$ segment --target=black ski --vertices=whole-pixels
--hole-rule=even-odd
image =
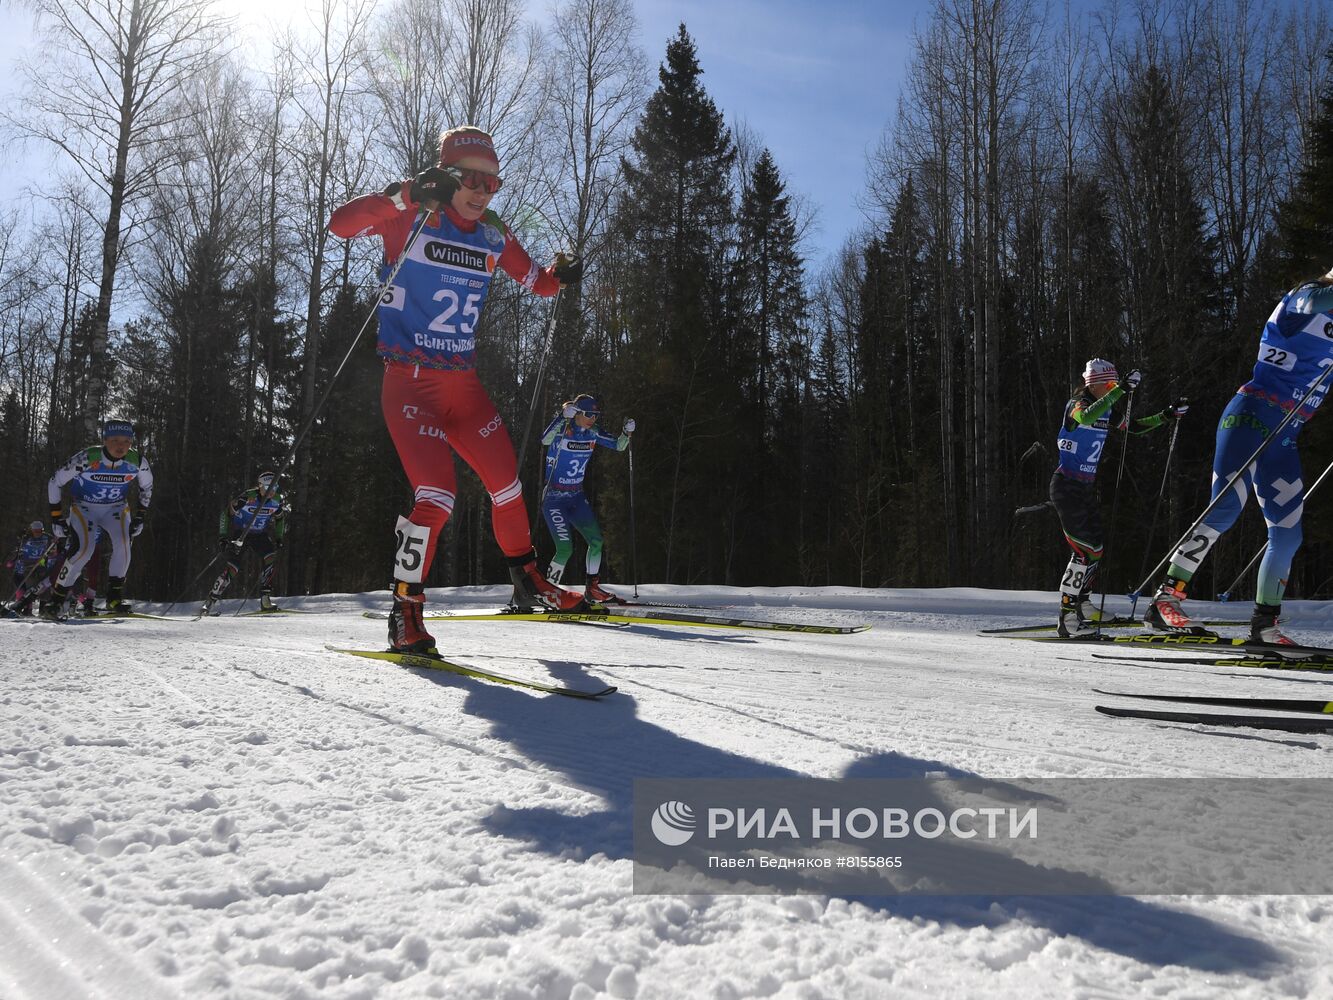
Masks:
[[[1058,623],[1047,623],[1049,624],[1017,626],[980,630],[981,635],[1006,635],[1046,631],[1053,631],[1058,627]],[[1101,629],[1143,626],[1143,621],[1132,617],[1118,616],[1100,623]],[[1250,620],[1211,620],[1198,623],[1208,627],[1248,626]]]
[[[1005,635],[1035,632],[1052,631],[1058,627],[1058,623],[1053,622],[1036,625],[1014,626],[980,630],[981,635]],[[1100,623],[1101,628],[1116,628],[1142,626],[1142,622],[1134,618],[1121,616],[1112,618]]]
[[[451,662],[437,655],[396,653],[389,651],[349,649],[326,645],[326,650],[393,663],[404,667],[445,671],[489,682],[520,687],[541,692],[586,700],[595,700],[608,696],[618,689],[609,685],[597,691],[584,691],[563,686],[525,680],[479,668]]]
[[[1309,734],[1333,733],[1333,718],[1312,719],[1308,718],[1191,712],[1153,711],[1117,708],[1098,705],[1095,710],[1104,715],[1119,718],[1236,728],[1248,728]]]
[[[1145,656],[1131,657],[1093,652],[1094,658],[1125,663],[1136,663],[1144,665],[1171,664],[1222,667],[1237,667],[1259,669],[1333,672],[1333,658],[1318,656],[1295,658],[1251,656],[1247,655],[1208,657]]]
[[[1102,695],[1172,703],[1205,705],[1221,707],[1244,708],[1268,711],[1285,711],[1321,715],[1333,715],[1333,701],[1316,699],[1234,697],[1219,697],[1184,695],[1168,695],[1113,691],[1093,688],[1094,692]]]
[[[996,637],[1036,642],[1081,644],[1096,643],[1108,643],[1139,646],[1216,649],[1248,654],[1268,654],[1274,657],[1297,659],[1313,657],[1333,657],[1333,648],[1292,644],[1278,646],[1253,642],[1249,638],[1169,633],[1145,633],[1134,635],[1093,635],[1074,637],[1012,635]]]

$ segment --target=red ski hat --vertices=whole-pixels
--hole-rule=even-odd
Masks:
[[[441,137],[440,167],[446,167],[454,165],[464,158],[470,156],[489,160],[494,165],[495,173],[499,173],[500,165],[494,146],[494,140],[488,133],[475,126],[465,125],[446,130]]]

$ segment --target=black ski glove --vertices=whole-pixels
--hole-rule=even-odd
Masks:
[[[576,255],[559,253],[556,257],[552,270],[553,274],[562,285],[568,285],[580,282],[583,274],[583,260]]]
[[[436,166],[422,171],[412,180],[411,197],[422,208],[432,211],[441,206],[449,204],[460,185],[457,171]]]

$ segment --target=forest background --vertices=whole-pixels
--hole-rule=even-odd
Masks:
[[[612,431],[634,416],[634,525],[626,457],[606,452],[593,463],[588,486],[608,539],[604,580],[748,585],[997,586],[1053,590],[1068,554],[1051,511],[1015,512],[1045,499],[1062,409],[1089,356],[1145,370],[1133,417],[1187,396],[1192,405],[1171,448],[1171,431],[1108,442],[1100,479],[1110,531],[1106,578],[1112,592],[1128,590],[1206,504],[1216,418],[1254,363],[1260,327],[1286,289],[1333,266],[1333,40],[1327,3],[1292,6],[1275,0],[1181,0],[1075,9],[1020,0],[938,0],[913,35],[903,88],[880,122],[866,122],[865,222],[818,268],[810,263],[812,208],[738,108],[717,107],[686,24],[652,57],[639,49],[629,0],[567,0],[537,27],[518,0],[321,0],[300,27],[272,36],[264,61],[227,44],[231,23],[206,0],[34,0],[47,44],[0,115],[5,139],[54,147],[62,168],[42,185],[42,212],[0,214],[0,460],[11,476],[0,502],[5,533],[46,514],[46,479],[111,416],[134,420],[158,480],[148,528],[136,542],[129,590],[138,597],[177,598],[216,552],[217,513],[227,498],[281,460],[375,301],[380,241],[334,239],[325,228],[332,207],[433,163],[442,127],[472,121],[495,133],[506,182],[494,205],[539,261],[569,247],[587,260],[586,279],[563,295],[536,415],[538,427],[576,391],[596,394]],[[295,511],[281,569],[286,592],[362,591],[387,586],[395,520],[412,499],[378,410],[380,371],[371,330],[359,342],[284,481]],[[478,331],[479,371],[514,436],[526,425],[551,303],[498,278]],[[496,583],[506,576],[481,485],[460,462],[460,491],[430,584]],[[1333,594],[1333,487],[1310,500],[1289,594],[1307,598]],[[1198,576],[1199,597],[1229,585],[1264,537],[1253,503]],[[1333,458],[1328,418],[1302,432],[1307,485]],[[532,510],[543,473],[534,441],[523,474]]]

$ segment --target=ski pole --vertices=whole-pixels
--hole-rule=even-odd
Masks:
[[[1114,487],[1110,521],[1103,549],[1102,562],[1111,548],[1110,543],[1114,533],[1121,485],[1129,442],[1134,398],[1137,384],[1128,391],[1123,423],[1124,431],[1116,479]],[[1100,635],[1100,621],[1104,616],[1105,603],[1107,595],[1106,576],[1100,572],[1100,561],[1099,564],[1099,574],[1101,578],[1101,593],[1096,631]]]
[[[1333,369],[1331,365],[1325,368],[1311,384],[1309,389],[1299,402],[1290,410],[1279,424],[1260,444],[1246,462],[1242,464],[1215,495],[1202,513],[1179,539],[1158,562],[1136,589],[1135,593],[1142,593],[1150,586],[1159,571],[1168,564],[1171,557],[1184,543],[1188,541],[1199,526],[1258,459],[1272,441],[1280,437],[1282,432],[1320,388]]]
[[[1177,441],[1180,422],[1180,417],[1175,417],[1164,467],[1163,477],[1155,503],[1145,546],[1145,552],[1140,571],[1142,573],[1147,567],[1148,552],[1147,545],[1151,545],[1156,525],[1169,476],[1172,458]],[[1130,617],[1134,617],[1140,593],[1136,591],[1131,597]]]
[[[546,360],[553,340],[558,318],[558,310],[563,290],[563,285],[555,295],[544,336],[532,398],[519,449],[517,467],[521,472],[535,415],[539,404]]]
[[[263,501],[276,493],[279,481],[294,459],[297,451],[309,433],[331,394],[341,374],[350,360],[356,346],[374,318],[379,305],[423,229],[431,213],[419,210],[417,222],[396,261],[379,287],[375,297],[375,303],[368,312],[356,334],[352,337],[340,362],[329,378],[326,388],[314,406],[309,416],[292,442],[274,474],[274,478],[269,491],[261,491],[261,499],[239,537],[233,541],[243,544],[263,508]],[[220,551],[205,568],[205,573],[221,555]],[[169,607],[173,607],[185,597],[183,592]],[[191,588],[204,573],[200,573],[191,584]]]
[[[1265,553],[1267,548],[1267,541],[1259,547],[1251,559],[1226,589],[1218,595],[1220,601],[1228,600],[1231,592],[1255,565]],[[1331,462],[1306,492],[1302,502],[1309,499],[1326,477],[1333,473],[1333,464]]]
[[[634,493],[634,452],[632,438],[627,448],[628,456],[629,494],[632,568],[634,597],[636,601],[640,598],[638,592],[637,538]]]

